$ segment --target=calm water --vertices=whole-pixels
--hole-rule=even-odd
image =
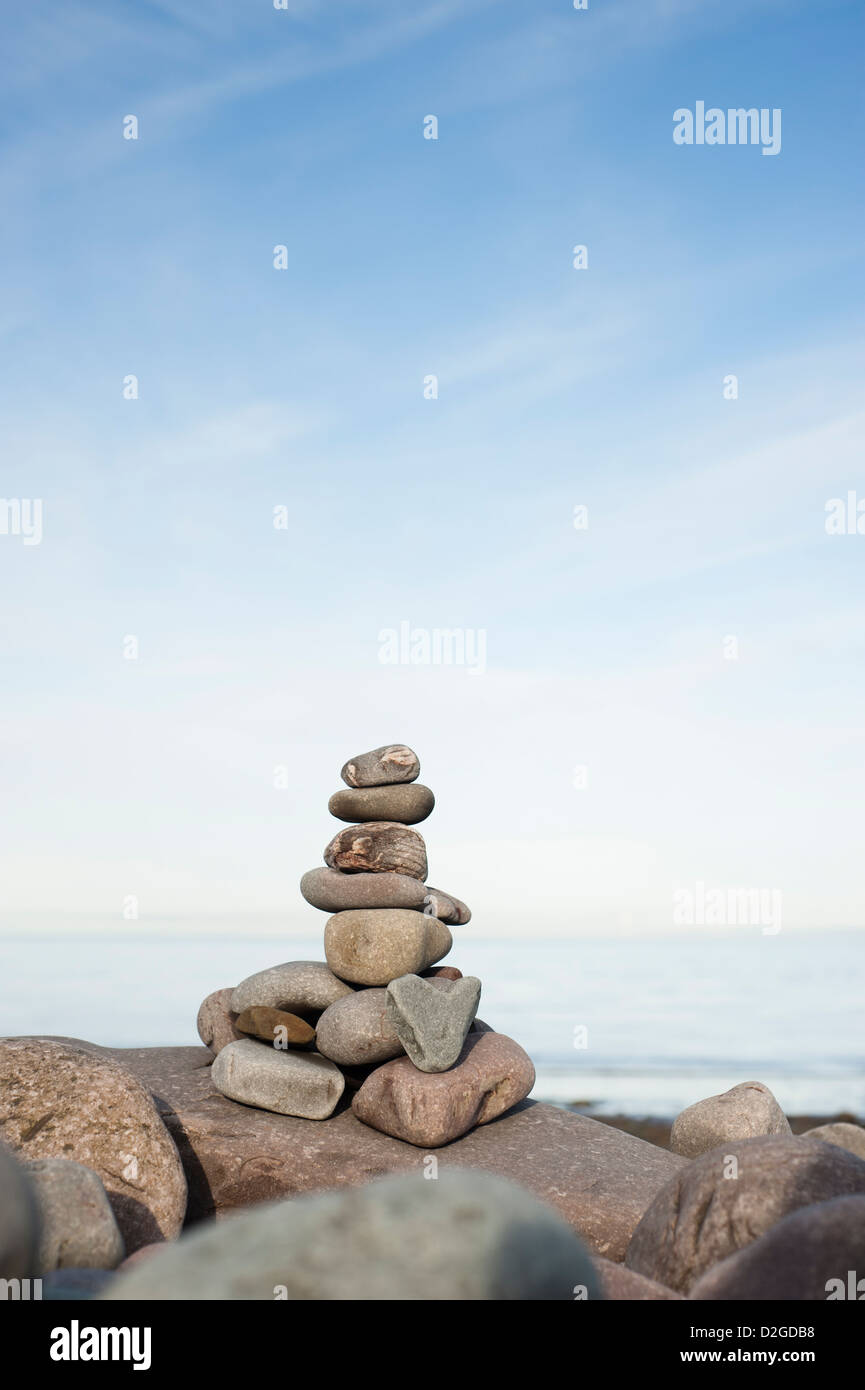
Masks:
[[[863,1034],[863,976],[865,932],[785,932],[773,938],[742,929],[723,936],[521,942],[472,941],[466,928],[449,959],[484,981],[480,1017],[519,1041],[534,1059],[539,1077],[533,1094],[542,1100],[592,1102],[599,1112],[670,1115],[695,1100],[751,1078],[766,1082],[789,1113],[830,1113],[843,1109],[865,1117],[865,1038]],[[54,1033],[120,1046],[196,1043],[197,1006],[206,994],[280,960],[321,959],[321,938],[188,934],[149,934],[124,928],[122,934],[0,936],[0,1034]]]

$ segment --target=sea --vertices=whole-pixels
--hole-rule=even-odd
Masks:
[[[692,1102],[749,1079],[766,1083],[789,1114],[829,1115],[844,1111],[865,1118],[864,930],[785,930],[773,936],[740,928],[725,934],[511,940],[472,939],[469,928],[462,929],[449,960],[484,982],[479,1017],[518,1041],[532,1057],[538,1073],[533,1097],[593,1114],[670,1117]],[[194,1020],[203,997],[279,961],[321,958],[321,936],[257,934],[242,923],[227,931],[223,921],[218,931],[146,930],[131,922],[114,931],[14,931],[0,936],[0,1035],[49,1034],[84,1038],[110,1047],[198,1044]]]

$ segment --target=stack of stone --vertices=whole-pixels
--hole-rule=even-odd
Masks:
[[[217,1055],[211,1072],[215,1087],[230,1099],[282,1114],[322,1120],[332,1115],[347,1086],[353,1093],[352,1108],[358,1119],[382,1132],[425,1148],[440,1146],[493,1119],[523,1099],[534,1085],[534,1065],[521,1047],[475,1018],[482,984],[453,967],[437,966],[453,945],[450,927],[467,924],[471,912],[457,898],[427,885],[426,843],[413,827],[434,809],[434,793],[416,781],[421,767],[416,755],[404,745],[388,745],[350,760],[340,773],[347,786],[329,798],[330,813],[350,825],[336,834],[324,851],[325,867],[308,871],[300,883],[308,903],[331,914],[324,931],[325,961],[290,962],[267,969],[205,1000],[199,1014],[199,1034]]]

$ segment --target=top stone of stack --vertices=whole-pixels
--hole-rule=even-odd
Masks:
[[[335,792],[329,800],[328,809],[335,817],[352,824],[375,822],[389,822],[410,826],[426,819],[434,808],[435,800],[432,791],[415,780],[419,776],[420,764],[417,755],[405,745],[393,744],[360,755],[348,761],[342,769],[341,776],[349,789]]]
[[[342,779],[350,788],[368,788],[415,782],[419,774],[420,764],[417,755],[405,745],[394,744],[384,746],[350,760],[342,767],[341,774]]]

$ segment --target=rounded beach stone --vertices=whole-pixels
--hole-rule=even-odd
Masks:
[[[37,1258],[39,1235],[39,1214],[34,1188],[24,1168],[5,1145],[0,1144],[0,1279],[29,1278],[37,1273]]]
[[[230,1003],[232,1011],[238,1014],[254,1007],[267,1007],[301,1015],[319,1012],[326,1009],[337,1000],[353,992],[350,986],[335,976],[325,962],[313,961],[296,961],[277,965],[256,973],[241,982],[233,992]]]
[[[426,819],[434,808],[435,799],[431,790],[422,784],[416,782],[354,789],[341,789],[332,795],[328,804],[329,812],[338,819],[351,823],[375,821],[396,822],[405,825],[416,824]]]
[[[384,746],[357,756],[346,763],[341,770],[342,779],[350,788],[362,788],[414,782],[419,775],[420,764],[416,754],[405,745],[395,744]]]
[[[236,1028],[235,1020],[236,1016],[231,1012],[230,1003],[234,988],[227,988],[213,992],[205,998],[200,1007],[197,1018],[197,1030],[202,1043],[216,1054],[229,1042],[238,1040],[242,1035]]]
[[[437,919],[416,911],[401,909],[372,909],[340,912],[331,917],[325,926],[324,946],[329,968],[341,979],[365,986],[380,986],[403,974],[414,974],[443,958],[452,947],[452,936],[448,927]]]
[[[302,895],[312,906],[331,913],[353,910],[389,908],[423,910],[428,890],[423,882],[411,876],[393,873],[345,873],[329,868],[316,868],[303,875],[300,885]]]
[[[245,1010],[237,1016],[236,1027],[242,1035],[248,1035],[273,1044],[301,1047],[308,1045],[315,1039],[315,1029],[303,1019],[287,1011],[265,1006],[255,1006]]]
[[[369,822],[340,830],[326,846],[323,857],[328,867],[348,873],[397,873],[424,880],[428,870],[425,842],[419,833],[394,822]]]
[[[213,1086],[229,1099],[280,1114],[312,1119],[324,1119],[331,1115],[344,1090],[344,1078],[333,1062],[315,1053],[284,1051],[247,1038],[230,1044],[219,1053],[210,1069]]]
[[[383,988],[360,989],[347,998],[338,1001],[322,1014],[317,1024],[317,1047],[323,1055],[342,1065],[356,1066],[383,1061],[401,1055],[404,1049],[389,1018],[386,1005],[387,993]]]
[[[865,1248],[865,1195],[838,1198],[803,1207],[778,1222],[764,1236],[710,1268],[690,1290],[691,1300],[738,1300],[820,1301],[865,1298],[865,1271],[861,1254]],[[855,1271],[851,1288],[850,1271]]]
[[[346,873],[323,866],[309,871],[303,875],[300,885],[302,895],[312,906],[331,913],[353,910],[380,909],[402,909],[419,910],[444,922],[461,924],[468,921],[471,915],[469,909],[457,899],[429,887],[417,878],[397,873]]]
[[[444,1073],[426,1073],[418,1070],[406,1056],[377,1068],[353,1097],[352,1108],[357,1118],[375,1129],[418,1146],[432,1149],[451,1142],[475,1126],[490,1122],[527,1096],[535,1082],[535,1070],[530,1058],[518,1044],[506,1036],[492,1031],[469,1033],[457,1064]]]
[[[723,1144],[691,1161],[659,1192],[633,1233],[624,1262],[632,1269],[681,1292],[687,1292],[708,1269],[761,1236],[784,1217],[803,1206],[865,1191],[865,1162],[842,1149],[808,1138],[769,1136]]]
[[[420,1164],[416,1173],[253,1208],[226,1221],[202,1224],[155,1258],[115,1280],[103,1296],[108,1300],[274,1300],[275,1290],[288,1301],[573,1301],[575,1288],[584,1288],[591,1301],[602,1297],[599,1281],[584,1246],[555,1211],[513,1182],[464,1169],[441,1171],[436,1181],[426,1181]]]
[[[460,970],[452,966],[436,966],[420,972],[413,972],[407,971],[403,973],[420,973],[423,978],[429,979],[442,978],[454,981],[462,978],[462,974]]]
[[[413,973],[391,980],[386,990],[388,1019],[409,1058],[419,1070],[429,1073],[444,1073],[456,1062],[476,1014],[481,994],[481,981],[475,977],[465,977],[457,981],[441,978],[426,981]]]
[[[681,1112],[673,1123],[670,1141],[671,1151],[692,1159],[722,1144],[737,1140],[770,1135],[790,1135],[792,1131],[785,1115],[769,1088],[758,1082],[750,1081],[735,1086],[726,1092],[697,1102]]]
[[[124,1259],[125,1246],[101,1179],[95,1171],[75,1161],[63,1158],[44,1158],[28,1161],[24,1166],[34,1186],[39,1209],[41,1233],[38,1255],[39,1272],[44,1273],[63,1268],[112,1270]]]
[[[845,1122],[836,1122],[815,1127],[805,1132],[806,1137],[833,1144],[865,1159],[865,1128],[859,1125]]]
[[[151,1096],[130,1071],[109,1058],[70,1044],[34,1038],[0,1039],[0,1137],[25,1158],[61,1157],[74,1160],[94,1170],[102,1180],[128,1252],[154,1240],[174,1237],[180,1230],[186,1210],[187,1185],[178,1153]]]

